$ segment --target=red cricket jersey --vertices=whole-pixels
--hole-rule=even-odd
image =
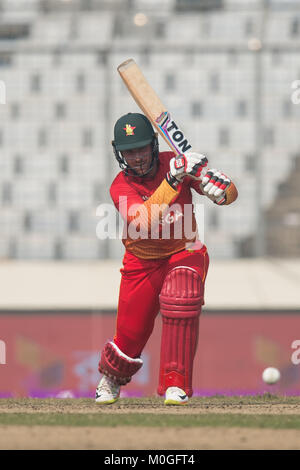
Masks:
[[[125,222],[123,241],[125,248],[136,256],[143,259],[158,259],[167,257],[189,247],[197,238],[197,226],[193,209],[191,188],[202,194],[198,181],[185,177],[182,184],[175,190],[169,185],[165,179],[166,174],[169,170],[169,160],[174,157],[173,152],[160,152],[159,157],[159,165],[156,175],[152,178],[143,178],[127,175],[122,171],[118,174],[111,185],[110,192],[113,201]]]

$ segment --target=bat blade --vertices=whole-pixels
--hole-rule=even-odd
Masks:
[[[171,116],[167,109],[163,104],[158,96],[148,82],[140,69],[133,59],[129,59],[119,65],[117,69],[123,81],[139,107],[152,123],[156,129],[164,139],[171,149],[176,155],[189,151],[192,147],[182,131]]]

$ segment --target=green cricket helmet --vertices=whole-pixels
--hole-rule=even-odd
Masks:
[[[141,177],[145,176],[150,172],[154,165],[154,161],[158,159],[158,140],[157,135],[147,117],[139,113],[129,113],[119,118],[114,127],[114,139],[112,142],[114,153],[120,167],[127,175],[130,169],[130,176],[137,176]],[[150,166],[146,173],[142,176],[137,174],[134,169],[130,168],[122,155],[121,151],[145,147],[145,146],[152,143],[152,158]]]

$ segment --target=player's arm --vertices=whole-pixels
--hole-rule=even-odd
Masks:
[[[148,200],[144,201],[138,192],[128,184],[119,185],[112,187],[110,193],[116,207],[127,224],[132,223],[140,226],[140,231],[150,232],[153,225],[160,222],[161,218],[167,210],[169,205],[179,194],[181,187],[172,187],[167,181],[165,177],[162,182]]]
[[[129,185],[123,188],[115,188],[110,192],[116,206],[123,218],[128,223],[135,223],[140,226],[140,230],[146,231],[150,232],[153,227],[161,221],[165,213],[169,208],[169,206],[181,191],[182,181],[185,176],[198,177],[203,169],[207,164],[207,160],[203,155],[190,153],[188,156],[183,155],[175,159],[175,157],[170,160],[169,168],[164,179],[148,200],[144,202],[140,195]],[[120,199],[120,194],[127,195]]]
[[[146,229],[146,225],[148,222],[148,231],[161,221],[164,215],[169,210],[169,205],[177,197],[181,190],[183,178],[187,175],[193,177],[198,177],[201,173],[203,169],[207,164],[207,159],[202,155],[191,153],[188,156],[182,155],[172,158],[169,163],[169,168],[162,182],[150,198],[139,207],[138,208],[139,218],[142,218],[143,222],[143,228]],[[129,215],[129,221],[134,221],[134,215],[133,218]]]

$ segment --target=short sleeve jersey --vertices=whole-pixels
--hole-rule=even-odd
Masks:
[[[169,170],[169,161],[175,155],[171,152],[160,152],[159,157],[159,164],[156,174],[153,178],[143,178],[126,175],[123,171],[118,174],[111,185],[110,193],[115,206],[124,220],[123,242],[127,250],[142,259],[155,259],[164,258],[189,247],[198,237],[196,220],[194,216],[191,188],[195,189],[198,193],[202,194],[198,181],[185,177],[182,184],[175,190],[168,183],[165,178],[166,174]]]

